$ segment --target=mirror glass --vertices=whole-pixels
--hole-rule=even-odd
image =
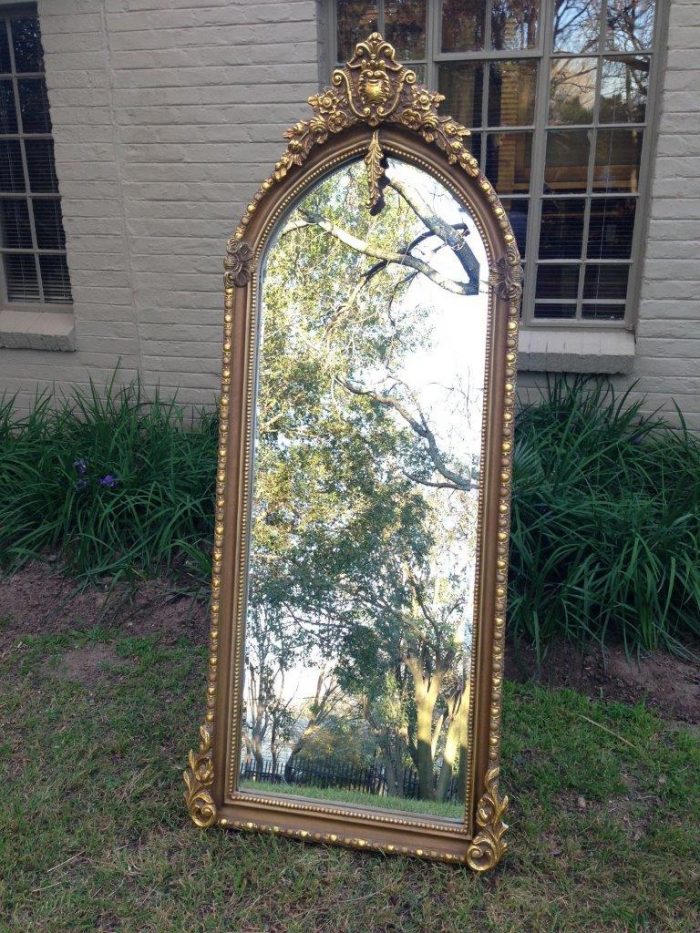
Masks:
[[[486,349],[488,273],[485,246],[470,214],[440,181],[414,166],[391,158],[383,160],[379,202],[369,209],[369,168],[361,158],[336,170],[307,192],[278,224],[260,271],[260,334],[255,421],[254,488],[251,522],[239,789],[260,794],[290,794],[340,804],[382,808],[453,820],[462,820],[465,787]]]

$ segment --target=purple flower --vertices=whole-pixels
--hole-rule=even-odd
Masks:
[[[83,476],[87,473],[88,467],[88,461],[83,458],[79,458],[74,461],[73,466],[79,476]]]
[[[76,491],[80,492],[85,490],[88,486],[88,481],[82,478],[74,481],[74,487]]]
[[[111,474],[107,474],[99,480],[100,486],[111,489],[115,488],[119,484],[119,480]]]

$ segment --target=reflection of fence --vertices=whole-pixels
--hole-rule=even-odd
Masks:
[[[243,761],[240,773],[241,779],[280,784],[342,789],[384,796],[389,795],[401,796],[405,798],[420,799],[418,770],[411,767],[404,768],[397,776],[398,788],[389,785],[385,769],[381,765],[364,767],[327,760],[295,760],[282,764],[264,760],[259,764],[253,760]],[[458,778],[453,775],[443,800],[452,802],[458,799]],[[434,787],[437,787],[438,775],[436,771],[433,778]]]

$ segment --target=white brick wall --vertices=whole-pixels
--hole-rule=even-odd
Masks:
[[[281,132],[304,112],[304,99],[318,88],[317,0],[38,0],[76,314],[78,351],[69,353],[0,349],[0,391],[18,392],[26,406],[38,387],[55,382],[60,386],[107,378],[120,358],[124,378],[140,374],[147,385],[178,391],[180,400],[202,405],[213,401],[219,375],[222,252],[247,200],[282,151]],[[676,398],[692,426],[700,431],[700,1],[671,0],[667,64],[665,71],[633,374],[617,380],[622,387],[638,379],[637,394],[647,394],[649,410]],[[542,381],[541,374],[526,373],[520,379],[524,391]]]
[[[119,359],[125,380],[139,372],[147,386],[158,384],[187,402],[206,405],[214,401],[220,371],[223,257],[226,241],[252,194],[281,153],[283,129],[298,119],[302,102],[319,87],[316,0],[284,2],[237,0],[38,0],[77,328],[77,353],[0,349],[0,392],[18,393],[21,409],[29,405],[37,389],[54,382],[62,388],[108,378]]]

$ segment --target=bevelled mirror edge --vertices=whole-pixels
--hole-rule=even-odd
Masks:
[[[228,246],[225,270],[224,328],[211,607],[211,630],[206,712],[198,750],[191,752],[185,777],[187,810],[198,827],[217,825],[272,832],[320,841],[466,863],[477,871],[492,868],[506,851],[503,817],[508,800],[498,790],[500,729],[517,333],[521,284],[520,260],[508,219],[493,189],[462,141],[467,131],[449,117],[438,115],[440,96],[416,84],[415,75],[395,62],[393,48],[375,33],[358,47],[352,61],[334,73],[333,88],[311,98],[314,118],[296,124],[286,135],[289,145],[271,177],[262,184]],[[370,160],[377,145],[431,171],[457,193],[481,223],[490,255],[490,338],[487,423],[483,443],[485,451],[476,640],[476,682],[473,695],[473,743],[468,795],[469,824],[450,826],[391,812],[318,806],[291,797],[283,801],[252,795],[230,795],[233,734],[232,701],[241,691],[240,649],[246,578],[246,546],[252,436],[249,412],[255,373],[256,266],[275,222],[298,193],[334,166],[361,153]]]

